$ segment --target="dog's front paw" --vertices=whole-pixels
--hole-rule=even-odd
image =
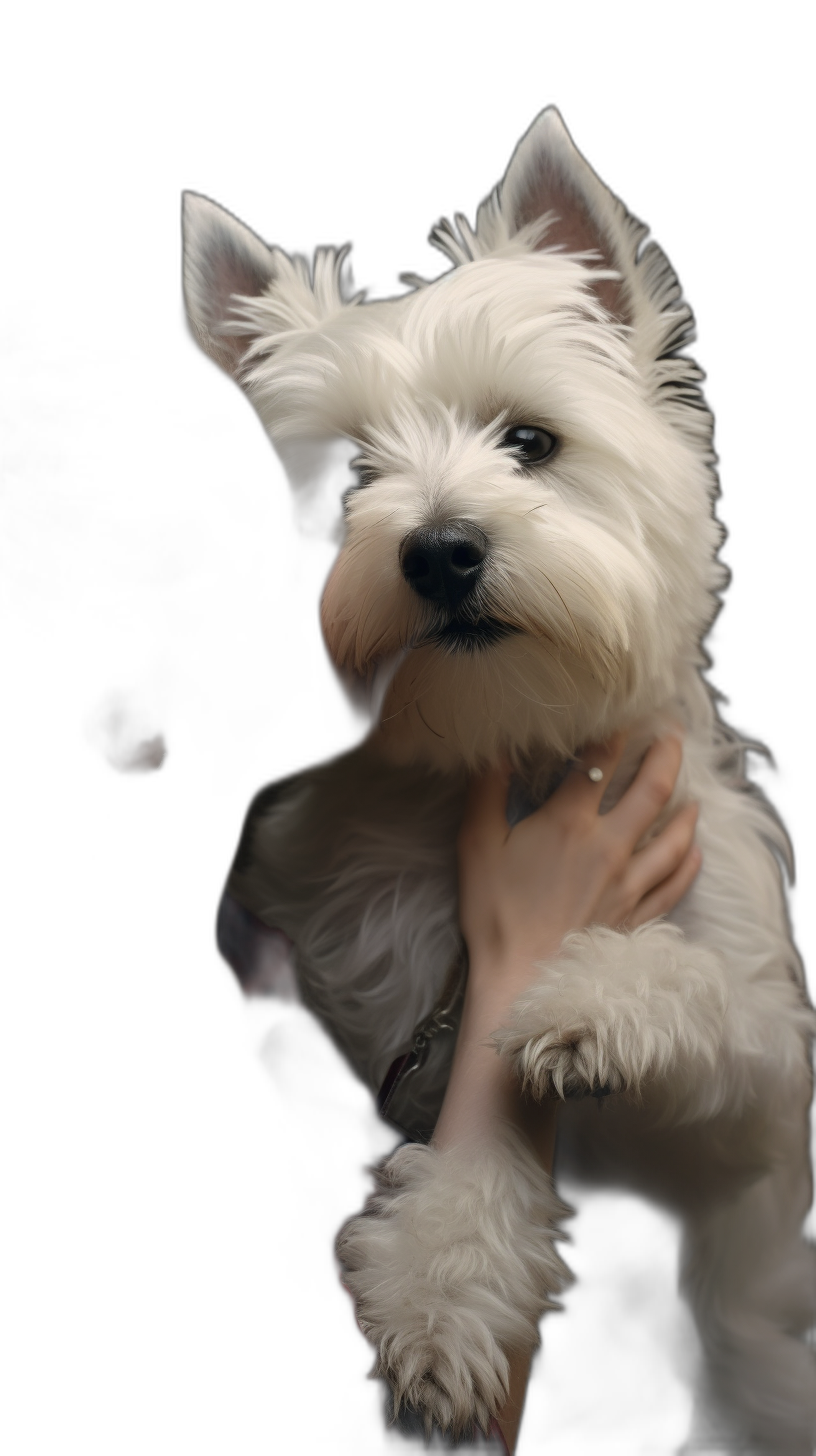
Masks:
[[[516,1073],[525,1090],[538,1100],[555,1097],[565,1100],[592,1096],[599,1098],[628,1089],[631,1084],[623,1067],[614,1063],[598,1027],[577,1016],[541,1034],[527,1039],[522,1032],[499,1033],[496,1040],[503,1052],[512,1057]]]
[[[725,978],[717,958],[704,947],[687,943],[676,926],[656,921],[627,934],[598,926],[567,936],[557,957],[541,966],[539,979],[515,1004],[511,1025],[498,1031],[493,1039],[500,1052],[511,1059],[521,1084],[535,1097],[572,1097],[640,1089],[647,1080],[673,1075],[679,1085],[703,1065],[714,1067],[721,1044],[726,1000]]]
[[[556,1198],[551,1181],[521,1140],[508,1131],[503,1145],[445,1151],[411,1144],[398,1150],[377,1173],[379,1186],[363,1214],[351,1220],[339,1234],[337,1249],[347,1285],[355,1297],[360,1326],[377,1349],[376,1369],[392,1386],[396,1411],[403,1407],[419,1412],[429,1433],[434,1426],[461,1436],[487,1427],[507,1399],[508,1350],[538,1345],[538,1321],[570,1277],[554,1247],[558,1220],[570,1211]]]

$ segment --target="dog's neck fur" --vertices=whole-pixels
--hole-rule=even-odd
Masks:
[[[711,694],[696,666],[680,665],[674,692],[645,712],[616,720],[610,715],[596,729],[576,738],[574,751],[566,754],[561,745],[548,741],[546,720],[542,723],[541,736],[521,748],[511,743],[501,746],[494,758],[486,756],[479,764],[483,767],[509,757],[518,789],[519,811],[515,818],[544,802],[559,784],[572,764],[587,768],[586,749],[589,742],[600,742],[619,728],[627,732],[627,749],[603,803],[610,808],[629,784],[648,746],[664,733],[696,734],[701,741],[709,743],[717,721]],[[378,723],[369,741],[369,748],[380,757],[395,764],[419,763],[453,776],[464,776],[474,764],[456,751],[456,744],[442,740],[420,720],[409,724],[406,729],[395,732],[386,713],[384,722]],[[679,798],[683,798],[683,784],[679,785]]]
[[[702,676],[700,662],[695,658],[673,664],[671,690],[660,700],[617,719],[609,712],[602,722],[576,738],[573,750],[565,753],[560,741],[555,744],[547,738],[548,718],[543,718],[539,737],[521,748],[511,742],[504,745],[494,759],[484,758],[483,767],[499,758],[510,758],[514,769],[507,812],[511,824],[544,803],[572,766],[591,767],[586,754],[588,743],[599,742],[618,729],[626,729],[626,750],[604,796],[603,811],[614,806],[633,779],[648,747],[662,734],[679,732],[697,745],[686,744],[692,757],[699,753],[730,773],[735,782],[742,782],[742,757],[735,761],[733,736],[717,716],[713,692]],[[463,780],[473,764],[456,752],[456,744],[446,742],[427,729],[420,716],[396,732],[386,707],[369,741],[369,749],[384,760],[398,764],[419,763]],[[671,804],[671,811],[688,798],[689,768],[684,763]]]

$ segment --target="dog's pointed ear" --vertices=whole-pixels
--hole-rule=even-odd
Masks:
[[[616,270],[621,280],[599,278],[593,288],[608,311],[623,322],[632,323],[633,301],[630,282],[636,263],[638,247],[648,231],[599,178],[574,143],[557,108],[549,106],[537,118],[517,146],[498,192],[499,205],[510,237],[539,222],[543,224],[541,238],[533,240],[532,247],[559,248],[566,252],[594,252],[598,257],[598,270]]]
[[[191,327],[202,348],[229,373],[237,377],[241,359],[253,340],[246,327],[236,327],[235,299],[257,298],[267,292],[275,277],[273,252],[257,235],[226,210],[200,194],[186,190],[182,197],[183,280],[185,304]]]

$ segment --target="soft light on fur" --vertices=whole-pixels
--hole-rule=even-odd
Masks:
[[[647,746],[672,722],[685,728],[684,766],[668,813],[696,800],[703,870],[672,916],[629,935],[594,926],[567,938],[495,1039],[532,1095],[562,1097],[558,1157],[582,1179],[618,1177],[684,1219],[682,1276],[707,1356],[692,1439],[744,1451],[811,1456],[816,1429],[816,1366],[804,1338],[816,1315],[813,1252],[800,1232],[811,1194],[807,1127],[814,1019],[787,919],[782,872],[791,855],[784,828],[746,777],[747,744],[717,716],[703,645],[724,585],[711,424],[695,362],[684,355],[694,323],[669,260],[579,154],[553,108],[538,117],[472,225],[459,216],[431,233],[452,268],[396,298],[369,302],[351,290],[342,248],[292,260],[207,199],[185,195],[185,297],[199,342],[242,385],[275,441],[340,434],[357,445],[359,478],[348,486],[344,540],[321,603],[324,634],[333,659],[350,681],[388,680],[378,724],[362,749],[265,792],[250,815],[229,889],[248,908],[292,939],[301,992],[374,1091],[436,1003],[459,951],[454,850],[468,772],[509,755],[521,802],[540,804],[583,743],[626,729],[627,755],[605,797],[609,808],[627,787]],[[339,1242],[363,1320],[397,1396],[447,1430],[485,1422],[506,1393],[507,1353],[519,1335],[529,1336],[565,1274],[552,1248],[560,1211],[548,1181],[511,1133],[468,1157],[404,1148],[379,1175],[380,1192]],[[407,541],[455,527],[485,544],[478,575],[459,604],[419,593],[403,566]],[[416,1126],[434,1120],[446,1088],[444,1064],[414,1077]],[[507,430],[524,425],[547,431],[558,443],[547,458],[527,465],[506,443]],[[602,1120],[583,1092],[608,1090]]]

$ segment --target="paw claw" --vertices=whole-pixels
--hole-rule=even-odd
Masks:
[[[625,1092],[637,1095],[645,1082],[672,1077],[677,1095],[694,1095],[699,1067],[714,1066],[720,1049],[727,996],[723,970],[715,955],[703,946],[687,944],[677,927],[655,921],[628,935],[597,926],[567,936],[557,957],[541,966],[541,976],[515,1004],[511,1025],[497,1032],[493,1039],[498,1051],[509,1059],[523,1088],[537,1099],[569,1099]]]
[[[380,1187],[363,1215],[351,1220],[340,1234],[337,1247],[348,1287],[356,1298],[360,1327],[377,1348],[376,1372],[390,1381],[395,1410],[406,1409],[423,1417],[428,1431],[436,1427],[460,1437],[478,1427],[485,1431],[508,1396],[508,1349],[536,1346],[538,1320],[570,1278],[555,1249],[559,1221],[569,1210],[556,1198],[551,1181],[522,1140],[507,1132],[500,1144],[441,1151],[415,1145],[398,1150],[377,1176]]]
[[[596,1035],[588,1028],[586,1034],[578,1037],[573,1031],[567,1042],[556,1032],[548,1032],[526,1039],[520,1034],[514,1036],[505,1034],[499,1041],[500,1049],[511,1059],[516,1075],[524,1090],[538,1101],[555,1097],[561,1100],[573,1100],[589,1096],[602,1097],[626,1090],[635,1081],[622,1066],[615,1064],[607,1048],[602,1048]]]

